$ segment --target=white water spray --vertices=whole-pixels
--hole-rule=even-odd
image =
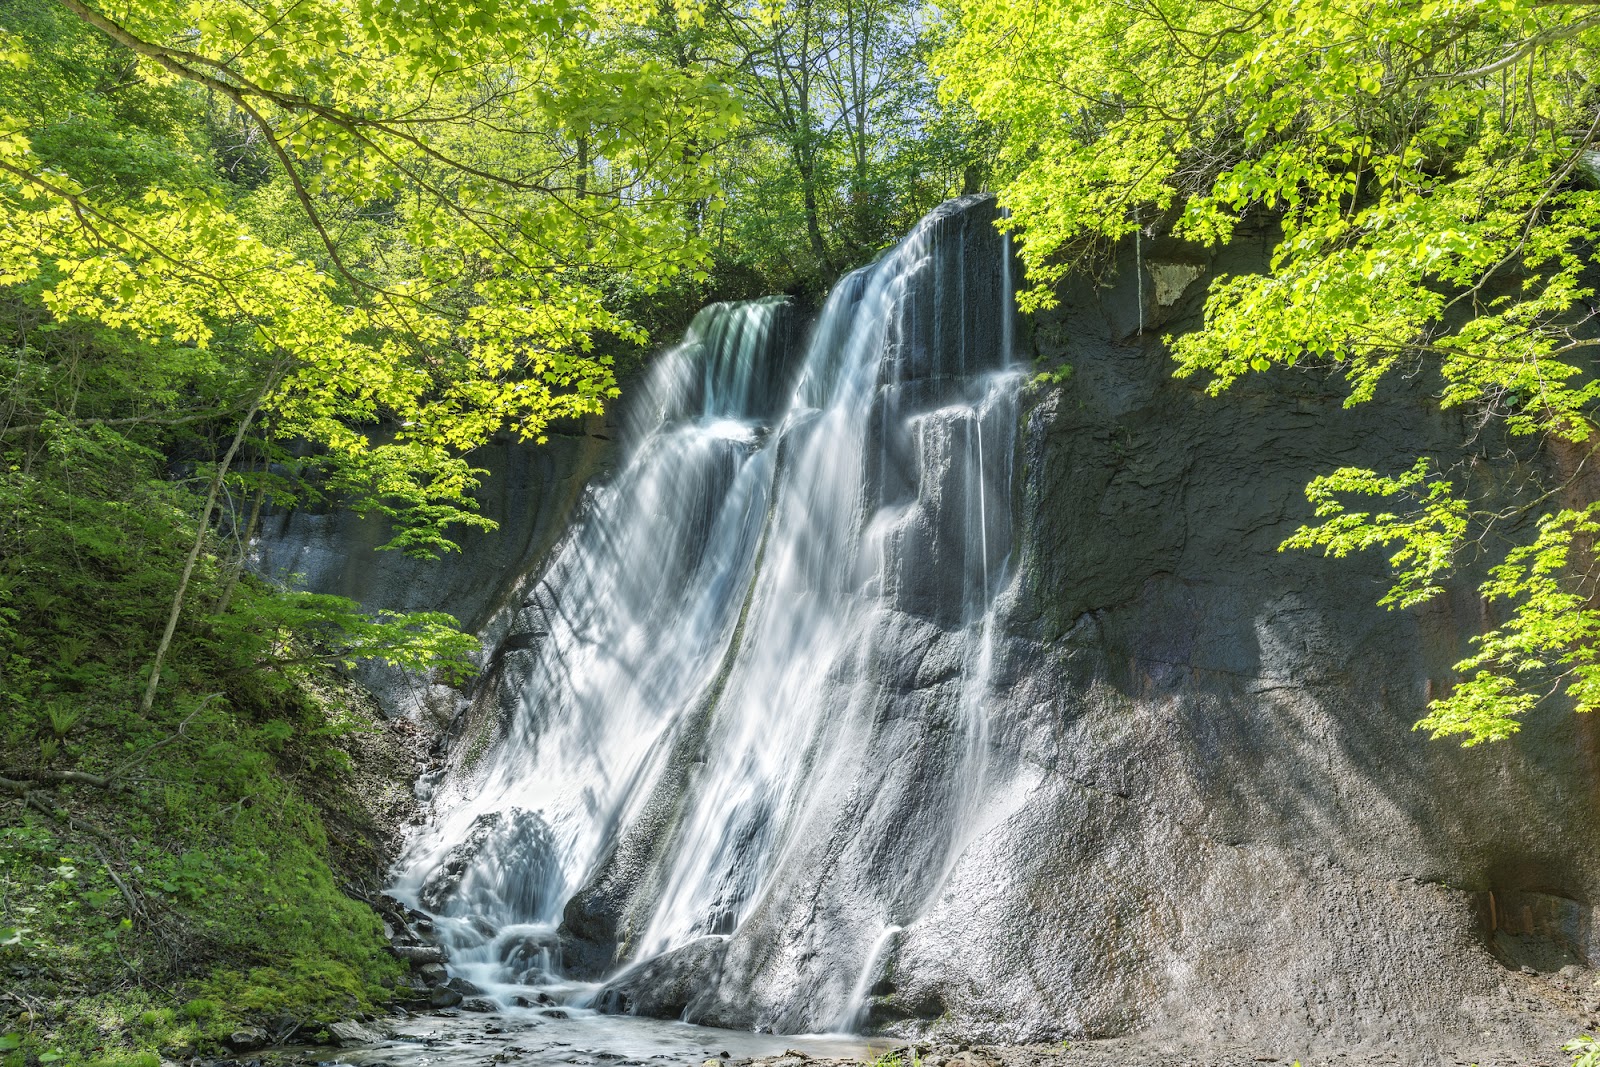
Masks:
[[[820,1028],[864,1016],[868,977],[898,931],[927,908],[963,847],[983,783],[997,594],[1009,578],[1012,465],[1020,376],[1013,368],[1009,251],[982,205],[956,205],[935,213],[878,263],[844,279],[830,296],[799,359],[784,359],[787,306],[776,300],[706,308],[682,345],[659,359],[635,412],[628,458],[554,556],[520,617],[504,670],[519,694],[498,744],[440,798],[442,813],[412,844],[394,891],[440,916],[455,968],[494,991],[560,984],[558,927],[619,965],[657,956],[711,935],[739,941],[755,915],[812,929],[827,947],[792,964],[809,984],[789,1017]],[[917,806],[903,815],[874,813],[875,787],[902,744],[923,746],[937,771],[917,780]],[[816,885],[810,918],[793,911],[800,885]],[[878,820],[912,820],[894,842]],[[828,917],[815,911],[822,896],[847,902]],[[879,871],[870,857],[893,853],[893,866]]]

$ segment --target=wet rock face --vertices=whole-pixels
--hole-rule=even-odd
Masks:
[[[1194,249],[1164,250],[1186,270],[1165,272],[1140,311],[1130,263],[1112,290],[1072,289],[1032,326],[1036,352],[1074,364],[1066,386],[1029,394],[1017,454],[1015,579],[1004,604],[977,812],[933,900],[917,900],[918,847],[948,824],[940,716],[961,698],[950,634],[914,610],[880,634],[886,700],[856,788],[822,800],[778,879],[699,984],[701,1022],[803,1033],[832,1025],[849,984],[869,982],[861,1022],[881,1032],[1015,1042],[1143,1033],[1246,1042],[1286,1052],[1363,1046],[1424,1060],[1445,1048],[1469,1056],[1485,1039],[1547,1050],[1585,1019],[1519,968],[1591,964],[1600,873],[1588,841],[1597,828],[1594,727],[1557,709],[1539,714],[1516,742],[1466,751],[1410,730],[1485,621],[1469,572],[1434,606],[1398,614],[1375,607],[1387,578],[1380,556],[1333,560],[1276,549],[1311,513],[1302,489],[1314,475],[1347,464],[1402,471],[1420,454],[1460,457],[1470,429],[1430,403],[1428,382],[1400,383],[1386,400],[1345,411],[1339,387],[1309,374],[1274,373],[1208,398],[1199,383],[1175,381],[1158,335],[1198,324],[1209,279],[1264,262],[1266,244],[1242,242],[1193,279]],[[875,965],[868,947],[886,919],[907,927]],[[900,602],[941,580],[932,569]],[[647,975],[630,972],[629,992],[637,998]],[[677,989],[682,972],[670,967],[659,982]],[[590,896],[584,921],[601,927]]]
[[[438,913],[458,914],[502,910],[523,914],[538,914],[562,882],[550,831],[538,813],[510,809],[483,814],[475,820],[465,839],[448,851],[423,882],[419,898],[424,907]]]
[[[467,631],[483,635],[492,647],[506,634],[514,606],[523,597],[542,557],[566,528],[590,478],[605,465],[611,453],[612,428],[596,418],[582,425],[559,426],[546,445],[537,447],[506,439],[493,441],[470,454],[472,465],[488,471],[475,495],[480,513],[499,524],[495,531],[461,530],[452,534],[462,549],[435,560],[411,560],[394,551],[377,551],[392,535],[386,520],[341,511],[271,509],[264,515],[251,566],[259,573],[297,588],[346,596],[375,611],[441,610],[453,614]],[[452,689],[375,664],[362,666],[357,675],[389,716],[425,714],[442,725],[459,713],[466,697]]]
[[[723,937],[704,937],[631,968],[607,983],[594,1000],[594,1006],[602,1012],[698,1022],[716,994],[727,942]]]
[[[1485,1030],[1542,1048],[1578,1022],[1555,997],[1511,1003],[1502,983],[1524,960],[1542,971],[1593,960],[1600,869],[1592,849],[1571,847],[1597,831],[1594,724],[1556,708],[1538,713],[1515,742],[1466,751],[1411,731],[1430,697],[1443,691],[1485,617],[1469,572],[1437,603],[1409,613],[1374,606],[1388,582],[1381,553],[1333,561],[1276,547],[1312,514],[1302,489],[1313,476],[1344,465],[1402,471],[1420,454],[1462,458],[1470,428],[1432,406],[1428,381],[1396,382],[1387,399],[1345,411],[1341,389],[1314,375],[1272,372],[1211,399],[1197,382],[1176,381],[1156,335],[1196,323],[1208,279],[1263,262],[1264,247],[1242,242],[1165,308],[1150,302],[1141,316],[1128,280],[1108,291],[1072,290],[1033,326],[1037,347],[1074,365],[1066,386],[1037,393],[1024,416],[1020,486],[1021,565],[1002,644],[986,793],[996,800],[993,820],[968,846],[933,907],[898,940],[893,994],[874,999],[889,1031],[919,1032],[882,1012],[937,994],[963,1037],[1009,1041],[1152,1031],[1263,1042],[1288,1051],[1366,1043],[1408,1050],[1420,1060],[1443,1048],[1469,1056]],[[1491,454],[1506,443],[1480,439],[1475,447]]]

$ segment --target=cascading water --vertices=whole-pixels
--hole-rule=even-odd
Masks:
[[[660,357],[633,413],[626,464],[592,498],[519,616],[516,647],[500,668],[521,697],[497,744],[438,799],[442,814],[413,841],[394,891],[436,915],[455,970],[504,997],[521,984],[579,997],[561,971],[597,978],[692,961],[692,990],[650,999],[624,980],[602,998],[608,1006],[782,1029],[851,1027],[861,1023],[874,974],[937,893],[981,806],[997,596],[1009,578],[1013,451],[1020,375],[1011,366],[1010,262],[989,201],[970,199],[941,207],[877,263],[846,277],[830,296],[803,349],[789,344],[794,314],[780,299],[706,308],[682,345]],[[898,755],[915,750],[914,772]]]

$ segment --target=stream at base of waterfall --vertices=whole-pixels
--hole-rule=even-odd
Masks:
[[[380,1024],[371,1045],[332,1052],[315,1048],[274,1050],[244,1067],[488,1067],[504,1063],[523,1067],[1155,1067],[1257,1067],[1261,1064],[1301,1062],[1296,1056],[1263,1055],[1259,1047],[1243,1045],[1204,1045],[1134,1038],[1077,1041],[1038,1045],[976,1045],[924,1042],[902,1042],[835,1035],[776,1036],[709,1028],[686,1023],[599,1014],[588,1010],[509,1010],[489,1016],[457,1013],[414,1017]],[[1303,1062],[1368,1067],[1401,1067],[1406,1061],[1390,1052],[1342,1051]],[[1480,1067],[1567,1067],[1558,1056],[1537,1059],[1489,1058]],[[238,1061],[219,1061],[209,1067],[241,1067]]]
[[[426,915],[451,973],[500,1007],[545,1003],[792,1032],[858,1031],[878,972],[891,964],[897,935],[919,919],[982,819],[995,608],[1012,578],[1012,479],[1022,373],[1015,368],[1010,254],[989,201],[968,199],[940,207],[876,263],[843,278],[807,330],[783,298],[707,307],[680,345],[661,354],[630,400],[625,457],[548,559],[497,658],[498,729],[487,748],[433,789],[431,821],[410,841],[391,892]],[[782,965],[788,991],[747,1010],[742,989],[766,973],[748,959],[797,922],[818,946]],[[885,767],[910,745],[922,762],[913,794],[878,790]]]
[[[465,1067],[489,1062],[513,1063],[526,1067],[701,1067],[709,1060],[728,1067],[796,1052],[808,1058],[840,1058],[869,1061],[888,1049],[891,1044],[835,1035],[776,1036],[715,1029],[677,1022],[604,1015],[584,1009],[509,1010],[493,1015],[421,1016],[387,1025],[385,1038],[373,1047],[345,1050],[332,1062],[380,1067],[410,1067],[424,1063],[438,1067]]]

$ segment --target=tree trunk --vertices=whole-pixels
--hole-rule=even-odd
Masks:
[[[187,555],[171,605],[165,627],[150,668],[149,676],[140,707],[141,714],[148,715],[152,709],[160,681],[160,671],[174,635],[194,568],[205,541],[220,489],[227,470],[241,445],[249,427],[277,378],[269,375],[268,382],[242,419],[230,445],[213,474],[194,540]]]
[[[808,238],[813,252],[825,270],[831,272],[832,266],[827,248],[821,231],[815,187],[814,165],[801,165],[801,182]]]
[[[577,166],[578,170],[576,182],[577,186],[576,195],[580,201],[587,197],[591,166],[589,150],[589,140],[587,134],[579,134],[577,138]]]
[[[232,567],[227,584],[213,613],[220,616],[227,611],[233,595],[242,576],[248,555],[248,547],[256,533],[266,490],[264,484],[259,486],[254,496],[250,514],[239,547],[239,554]]]

